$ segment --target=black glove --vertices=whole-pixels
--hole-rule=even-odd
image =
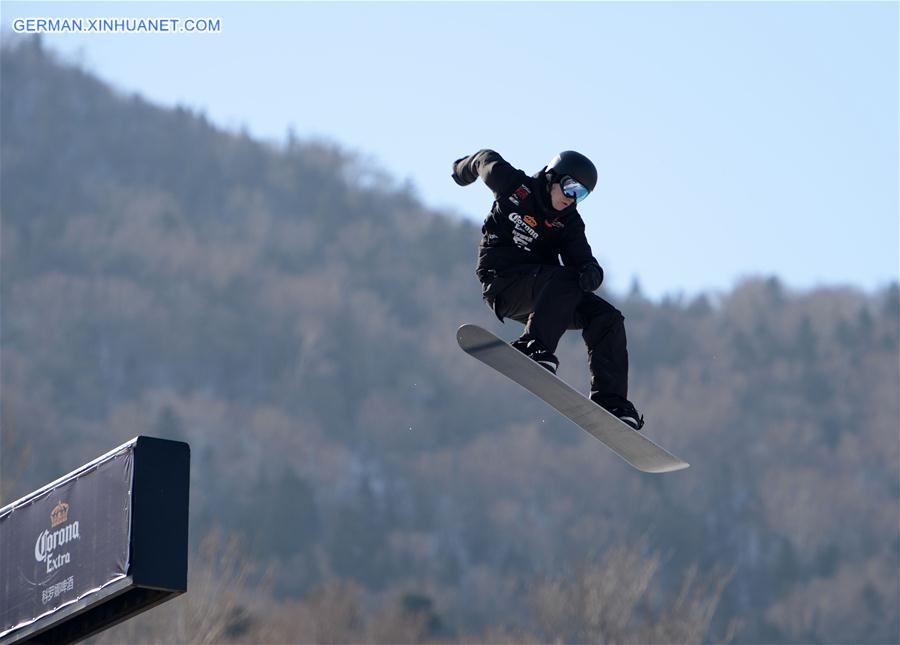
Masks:
[[[586,292],[592,292],[599,288],[603,281],[603,270],[597,265],[592,263],[588,263],[581,268],[579,276],[579,285],[582,290]]]
[[[453,162],[453,171],[451,177],[458,185],[462,186],[466,186],[471,184],[476,180],[477,176],[467,180],[460,177],[457,173],[457,164],[462,161],[464,161],[468,157],[463,157]]]

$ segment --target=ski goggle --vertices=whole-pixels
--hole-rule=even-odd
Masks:
[[[574,199],[578,204],[591,193],[586,187],[569,176],[564,176],[560,182],[560,186],[563,193],[567,198]]]

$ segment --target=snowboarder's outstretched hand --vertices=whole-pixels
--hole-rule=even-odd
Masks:
[[[469,161],[470,157],[463,157],[453,162],[452,178],[459,186],[467,186],[474,182],[479,176],[466,167],[468,166],[463,162]]]
[[[456,173],[455,171],[454,171],[451,176],[454,181],[460,186],[465,186],[470,185],[468,184],[472,182],[466,182],[461,179]]]
[[[587,263],[580,269],[579,280],[579,285],[582,290],[588,292],[592,292],[599,288],[602,284],[604,275],[601,267],[592,263]]]

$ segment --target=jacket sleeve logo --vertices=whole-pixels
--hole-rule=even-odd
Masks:
[[[531,191],[524,185],[520,185],[513,193],[508,199],[516,206],[520,205],[520,202],[528,197]]]

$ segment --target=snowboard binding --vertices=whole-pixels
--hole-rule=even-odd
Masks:
[[[613,402],[597,393],[592,393],[590,399],[602,407],[635,430],[640,431],[644,425],[644,420],[643,415],[640,415],[633,404],[629,401],[623,398],[617,396]]]
[[[559,362],[556,356],[545,347],[542,343],[532,336],[526,334],[510,344],[515,348],[542,366],[553,374],[557,373]]]

